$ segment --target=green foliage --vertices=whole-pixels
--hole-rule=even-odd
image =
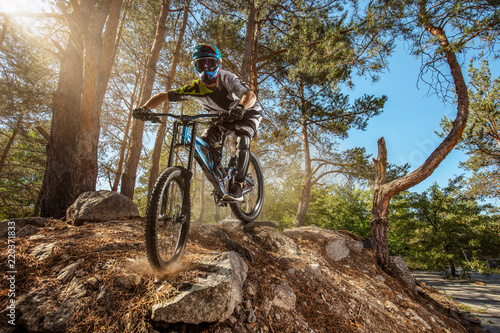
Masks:
[[[432,185],[428,190],[420,194],[408,192],[402,194],[394,199],[390,216],[392,226],[389,236],[389,247],[392,253],[405,256],[416,266],[425,269],[442,269],[447,266],[468,268],[463,264],[468,260],[472,262],[478,260],[482,262],[491,257],[498,257],[500,253],[500,240],[498,236],[500,232],[500,219],[498,215],[492,214],[492,206],[479,204],[474,197],[468,196],[463,190],[463,185],[460,177],[451,181],[447,187],[442,189],[436,184]]]
[[[264,170],[265,186],[265,198],[260,218],[270,220],[277,221],[281,230],[295,227],[295,217],[302,188],[301,185],[302,172],[298,163],[291,162],[286,168],[286,172],[282,172],[285,167],[283,166],[271,168]],[[280,162],[285,162],[290,160],[283,160]]]
[[[377,30],[388,39],[402,38],[411,45],[411,53],[422,58],[422,66],[420,78],[429,84],[430,88],[445,97],[450,97],[453,85],[453,80],[449,74],[443,47],[423,25],[429,23],[445,32],[448,44],[445,49],[456,54],[461,53],[471,57],[480,55],[484,51],[494,53],[500,40],[498,37],[500,33],[500,17],[497,4],[493,1],[487,0],[468,0],[464,1],[446,0],[435,1],[419,0],[378,0],[372,2],[364,8],[366,18],[370,18],[369,25],[364,29],[373,29]]]
[[[355,234],[368,238],[370,234],[371,204],[371,192],[368,190],[361,190],[349,185],[344,186],[336,185],[318,188],[312,193],[312,200],[306,224],[314,224],[320,227],[333,230],[347,230]]]
[[[473,173],[470,179],[468,188],[471,195],[496,198],[500,196],[500,189],[498,185],[500,178],[500,130],[498,126],[500,119],[500,78],[492,79],[487,60],[482,59],[480,69],[474,67],[472,60],[469,69],[470,78],[468,94],[470,99],[468,123],[457,148],[466,152],[469,157],[467,161],[460,164],[462,168]],[[452,127],[452,120],[445,118],[440,123],[445,133]]]
[[[6,37],[0,48],[0,62],[1,66],[0,85],[0,156],[6,159],[0,164],[0,219],[32,215],[44,175],[45,161],[45,140],[35,127],[48,129],[48,108],[50,104],[52,90],[54,86],[54,74],[50,62],[51,58],[41,52],[36,46],[35,39],[13,22],[9,22]]]

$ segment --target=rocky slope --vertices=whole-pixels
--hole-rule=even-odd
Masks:
[[[302,332],[481,332],[473,317],[454,309],[452,302],[427,286],[413,283],[402,262],[394,261],[402,268],[386,273],[377,266],[371,250],[364,247],[360,238],[347,232],[336,232],[313,227],[306,227],[279,232],[271,226],[255,225],[242,228],[231,223],[195,224],[191,228],[190,239],[183,262],[171,271],[156,277],[150,270],[145,257],[143,220],[138,219],[84,224],[76,227],[57,220],[16,221],[15,250],[15,266],[11,267],[15,280],[1,279],[1,326],[3,332]],[[8,227],[4,221],[0,259],[3,265],[8,263]],[[9,306],[15,300],[15,326],[6,325],[13,306]],[[15,297],[8,294],[15,285]]]

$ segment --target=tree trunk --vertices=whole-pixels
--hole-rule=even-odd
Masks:
[[[118,188],[120,180],[122,175],[126,149],[128,145],[129,139],[129,134],[130,128],[132,121],[132,114],[131,109],[128,115],[126,126],[124,133],[124,137],[120,148],[119,159],[117,163],[117,167],[115,175],[115,178],[112,187],[112,191],[118,191]]]
[[[83,2],[79,6],[75,1],[71,14],[62,8],[67,18],[71,33],[62,58],[58,86],[53,98],[53,113],[44,184],[41,193],[41,216],[60,218],[64,216],[66,210],[81,193],[95,189],[98,169],[97,160],[97,151],[100,127],[100,111],[116,50],[116,38],[119,16],[122,0],[109,0],[101,2],[93,1]],[[106,23],[106,28],[103,41],[103,29]],[[109,43],[109,39],[113,39],[113,44]]]
[[[179,59],[179,55],[182,44],[186,26],[188,21],[190,0],[187,0],[184,9],[183,19],[174,50],[171,66],[166,84],[165,91],[169,91],[171,89],[176,73],[176,69]],[[159,173],[159,168],[162,146],[166,132],[166,126],[163,122],[158,128],[154,147],[153,151],[152,162],[148,184],[148,193],[150,193]],[[167,102],[164,106],[164,112],[167,113],[169,109],[169,103]]]
[[[384,138],[380,138],[378,141],[378,159],[374,159],[375,173],[375,177],[373,201],[371,227],[371,231],[372,247],[377,258],[382,267],[388,267],[389,263],[388,238],[388,217],[387,219],[389,198],[383,195],[383,187],[386,183],[387,152]]]
[[[247,20],[245,41],[243,57],[241,75],[241,79],[245,82],[250,82],[250,78],[252,67],[252,58],[254,47],[254,35],[256,23],[256,11],[255,4],[254,0],[249,0],[249,12]]]
[[[141,91],[141,96],[140,105],[144,105],[151,96],[153,86],[156,72],[156,67],[162,45],[165,38],[166,27],[165,26],[170,4],[170,0],[164,0],[162,5],[157,23],[155,39],[146,64],[145,77]],[[130,141],[129,151],[125,165],[125,169],[122,178],[121,193],[133,199],[137,171],[142,150],[142,142],[144,127],[144,121],[140,120],[134,120],[132,127]]]
[[[451,277],[457,277],[456,268],[456,267],[453,261],[451,261],[449,262],[450,266],[450,273]]]
[[[73,201],[83,192],[95,190],[98,173],[98,159],[97,155],[100,130],[100,111],[106,87],[106,85],[99,82],[106,75],[101,72],[106,70],[103,66],[104,59],[103,54],[103,29],[111,7],[103,5],[103,8],[89,8],[82,13],[89,15],[89,23],[83,38],[84,53],[83,68],[83,87],[81,97],[82,100],[81,105],[79,126],[77,129],[75,158],[74,162],[75,172],[72,174],[74,186],[70,195]],[[82,11],[85,8],[81,6]]]
[[[310,200],[310,196],[312,187],[312,164],[309,145],[308,134],[307,120],[305,115],[303,113],[302,118],[302,137],[304,156],[305,168],[305,172],[302,192],[297,213],[296,215],[295,226],[298,227],[304,226]],[[303,85],[301,84],[299,90],[301,101],[301,105],[304,105],[305,103],[303,91]]]
[[[258,83],[258,70],[257,63],[254,62],[253,59],[256,59],[258,55],[258,41],[260,34],[261,29],[260,28],[260,24],[256,23],[256,25],[253,38],[253,45],[251,67],[251,71],[250,86],[251,88],[254,92],[258,99],[259,94]]]
[[[126,158],[125,154],[129,145],[130,132],[130,128],[132,123],[132,114],[134,102],[136,100],[136,96],[138,89],[139,85],[139,81],[141,77],[141,73],[137,73],[132,94],[130,98],[129,114],[128,112],[126,127],[124,131],[124,135],[120,149],[119,159],[117,165],[114,182],[112,187],[112,191],[118,191],[118,187],[123,173],[124,162]]]
[[[205,177],[203,172],[201,169],[200,176],[200,183],[201,181],[200,188],[200,214],[198,218],[198,222],[202,224],[203,220],[205,213],[205,183],[204,179]]]
[[[388,222],[388,208],[390,199],[395,195],[419,183],[431,175],[458,142],[467,123],[469,103],[467,89],[460,66],[453,51],[451,49],[444,31],[432,25],[429,20],[422,19],[425,29],[436,37],[445,54],[454,82],[457,98],[457,115],[450,132],[447,136],[418,169],[405,176],[395,180],[389,183],[385,183],[385,177],[386,151],[384,139],[379,140],[379,156],[374,165],[379,169],[376,182],[374,189],[374,194],[372,216],[371,222],[372,226],[372,243],[379,263],[383,269],[387,269],[389,262],[389,256],[387,236]]]
[[[72,174],[75,170],[73,157],[76,150],[76,129],[78,125],[83,79],[82,63],[83,46],[80,39],[70,37],[67,43],[66,50],[61,62],[58,86],[53,96],[51,127],[50,140],[48,144],[46,167],[40,203],[41,216],[60,218],[64,216],[67,208],[72,204],[73,189],[74,185]]]

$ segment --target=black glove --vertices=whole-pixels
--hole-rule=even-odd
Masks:
[[[230,118],[233,120],[240,120],[242,119],[245,112],[244,106],[240,104],[237,105],[237,106],[231,109],[230,109],[228,113]]]
[[[133,117],[140,120],[147,121],[156,122],[160,122],[160,120],[158,116],[157,116],[150,110],[146,107],[140,107],[133,110]]]

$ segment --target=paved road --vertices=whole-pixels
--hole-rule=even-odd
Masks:
[[[487,314],[479,314],[482,322],[482,326],[484,331],[492,333],[500,333],[500,275],[493,275],[489,277],[485,277],[479,274],[471,274],[472,281],[479,281],[484,283],[484,286],[473,282],[462,280],[452,280],[444,279],[444,275],[434,272],[415,271],[413,274],[416,279],[427,283],[431,286],[446,293],[446,295],[453,296],[453,300],[479,309],[487,309]]]

